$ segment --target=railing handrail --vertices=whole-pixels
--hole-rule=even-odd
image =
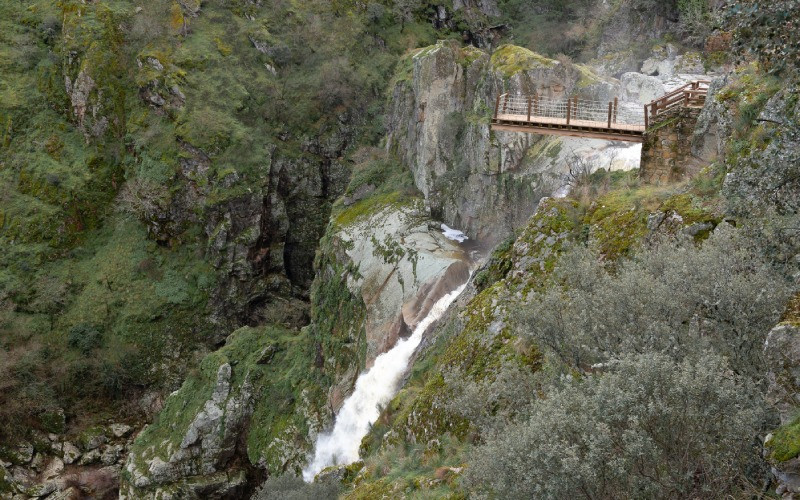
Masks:
[[[590,121],[607,124],[608,129],[623,127],[641,127],[648,128],[650,123],[659,115],[684,106],[696,106],[703,103],[708,92],[708,80],[696,80],[687,83],[656,99],[645,105],[637,111],[631,108],[630,104],[620,107],[617,99],[607,102],[580,99],[576,96],[570,97],[544,97],[535,92],[529,95],[521,94],[512,95],[507,92],[497,96],[495,106],[494,121],[502,122],[511,118],[502,118],[501,115],[526,117],[527,119],[515,120],[523,122],[536,122],[532,118],[566,120],[566,124],[582,122]]]
[[[697,80],[687,83],[682,86],[647,104],[645,108],[649,108],[652,116],[656,116],[680,105],[688,105],[690,101],[694,102],[703,101],[708,92],[708,86],[711,82],[707,80]]]

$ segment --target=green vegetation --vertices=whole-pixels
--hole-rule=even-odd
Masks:
[[[334,500],[338,497],[339,485],[334,482],[317,482],[309,484],[305,483],[302,479],[289,475],[285,475],[268,479],[258,490],[253,497],[256,500],[306,500],[312,498],[318,500]]]
[[[491,59],[492,66],[503,74],[507,78],[522,71],[527,71],[542,67],[550,67],[556,64],[556,61],[549,59],[522,47],[511,45],[503,45],[493,52]]]
[[[742,0],[733,3],[725,12],[725,25],[732,30],[735,51],[741,58],[746,54],[763,61],[770,72],[784,75],[790,78],[797,78],[798,58],[800,58],[800,37],[793,20],[800,16],[800,5],[790,0],[780,0],[763,4],[754,0]]]
[[[221,367],[227,363],[231,365],[230,398],[251,398],[255,403],[250,429],[246,441],[248,457],[252,463],[264,463],[271,470],[283,470],[304,457],[307,450],[308,418],[316,413],[324,400],[324,395],[315,381],[315,372],[312,368],[315,354],[310,337],[293,331],[272,327],[251,328],[247,327],[236,331],[227,338],[225,346],[205,357],[196,372],[190,374],[179,390],[168,398],[163,409],[153,423],[137,437],[135,444],[138,459],[151,459],[157,456],[166,462],[183,440],[193,419],[214,393]],[[291,444],[291,448],[282,449],[274,445],[279,437]],[[147,470],[147,464],[137,463],[139,470]],[[228,411],[232,406],[223,403],[218,403]]]
[[[772,438],[764,444],[770,451],[770,459],[776,462],[782,462],[790,460],[800,455],[800,416],[791,422],[781,427],[773,433]]]
[[[367,215],[377,213],[381,207],[391,205],[400,205],[410,203],[419,198],[419,194],[414,184],[411,172],[406,168],[395,158],[380,150],[368,148],[357,151],[354,159],[358,161],[353,167],[351,180],[345,191],[344,200],[352,199],[348,207],[343,200],[338,201],[333,210],[334,220],[339,227],[347,227]]]
[[[120,1],[38,1],[0,5],[0,309],[0,439],[24,435],[25,429],[47,427],[45,415],[64,407],[72,431],[109,417],[147,388],[170,389],[205,352],[218,344],[226,329],[259,318],[280,317],[281,299],[306,295],[312,278],[314,251],[326,225],[333,201],[345,190],[350,171],[343,158],[353,145],[376,143],[380,134],[380,103],[400,55],[449,35],[446,27],[438,33],[428,21],[422,2],[403,12],[353,1],[269,2]],[[378,159],[399,183],[392,189],[405,195],[412,185],[395,162]],[[288,250],[277,266],[250,261],[285,244]],[[232,274],[266,292],[267,298],[227,283]],[[245,205],[263,225],[240,219]],[[370,180],[382,191],[389,180],[378,174]],[[253,210],[270,198],[282,209],[265,206],[262,215]],[[394,22],[403,14],[404,27]]]
[[[554,387],[530,408],[530,416],[492,436],[477,449],[467,473],[466,486],[505,498],[563,498],[576,494],[584,498],[673,498],[700,497],[728,492],[733,496],[740,496],[748,486],[740,471],[756,466],[758,458],[748,443],[763,417],[763,412],[746,381],[724,375],[728,368],[721,357],[706,356],[694,361],[677,362],[664,355],[641,354],[622,357],[608,373],[565,382],[562,387]],[[526,474],[517,473],[523,462]]]

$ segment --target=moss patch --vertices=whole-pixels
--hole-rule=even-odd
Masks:
[[[557,61],[542,56],[528,49],[521,47],[507,44],[499,47],[491,56],[491,63],[493,68],[503,74],[504,77],[508,78],[520,72],[541,68],[549,68],[556,65]]]
[[[790,300],[781,318],[781,321],[787,323],[797,326],[800,326],[800,293],[796,293]]]
[[[772,439],[766,443],[766,447],[770,449],[770,459],[775,462],[784,462],[792,459],[800,455],[800,417],[796,417],[794,421],[781,427],[773,433]]]

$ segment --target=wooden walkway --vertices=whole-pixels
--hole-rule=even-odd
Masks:
[[[608,103],[580,100],[576,97],[564,100],[543,98],[537,95],[529,96],[512,96],[505,94],[498,96],[491,126],[492,130],[593,138],[634,142],[643,142],[645,132],[651,123],[660,120],[666,115],[680,108],[703,106],[707,92],[707,81],[696,81],[687,84],[636,110],[628,107],[620,108],[617,99]]]

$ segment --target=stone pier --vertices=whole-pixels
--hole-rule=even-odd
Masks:
[[[661,118],[656,123],[651,123],[644,136],[640,169],[640,176],[646,183],[661,184],[679,181],[693,174],[698,162],[691,150],[693,133],[701,108],[680,108]]]

